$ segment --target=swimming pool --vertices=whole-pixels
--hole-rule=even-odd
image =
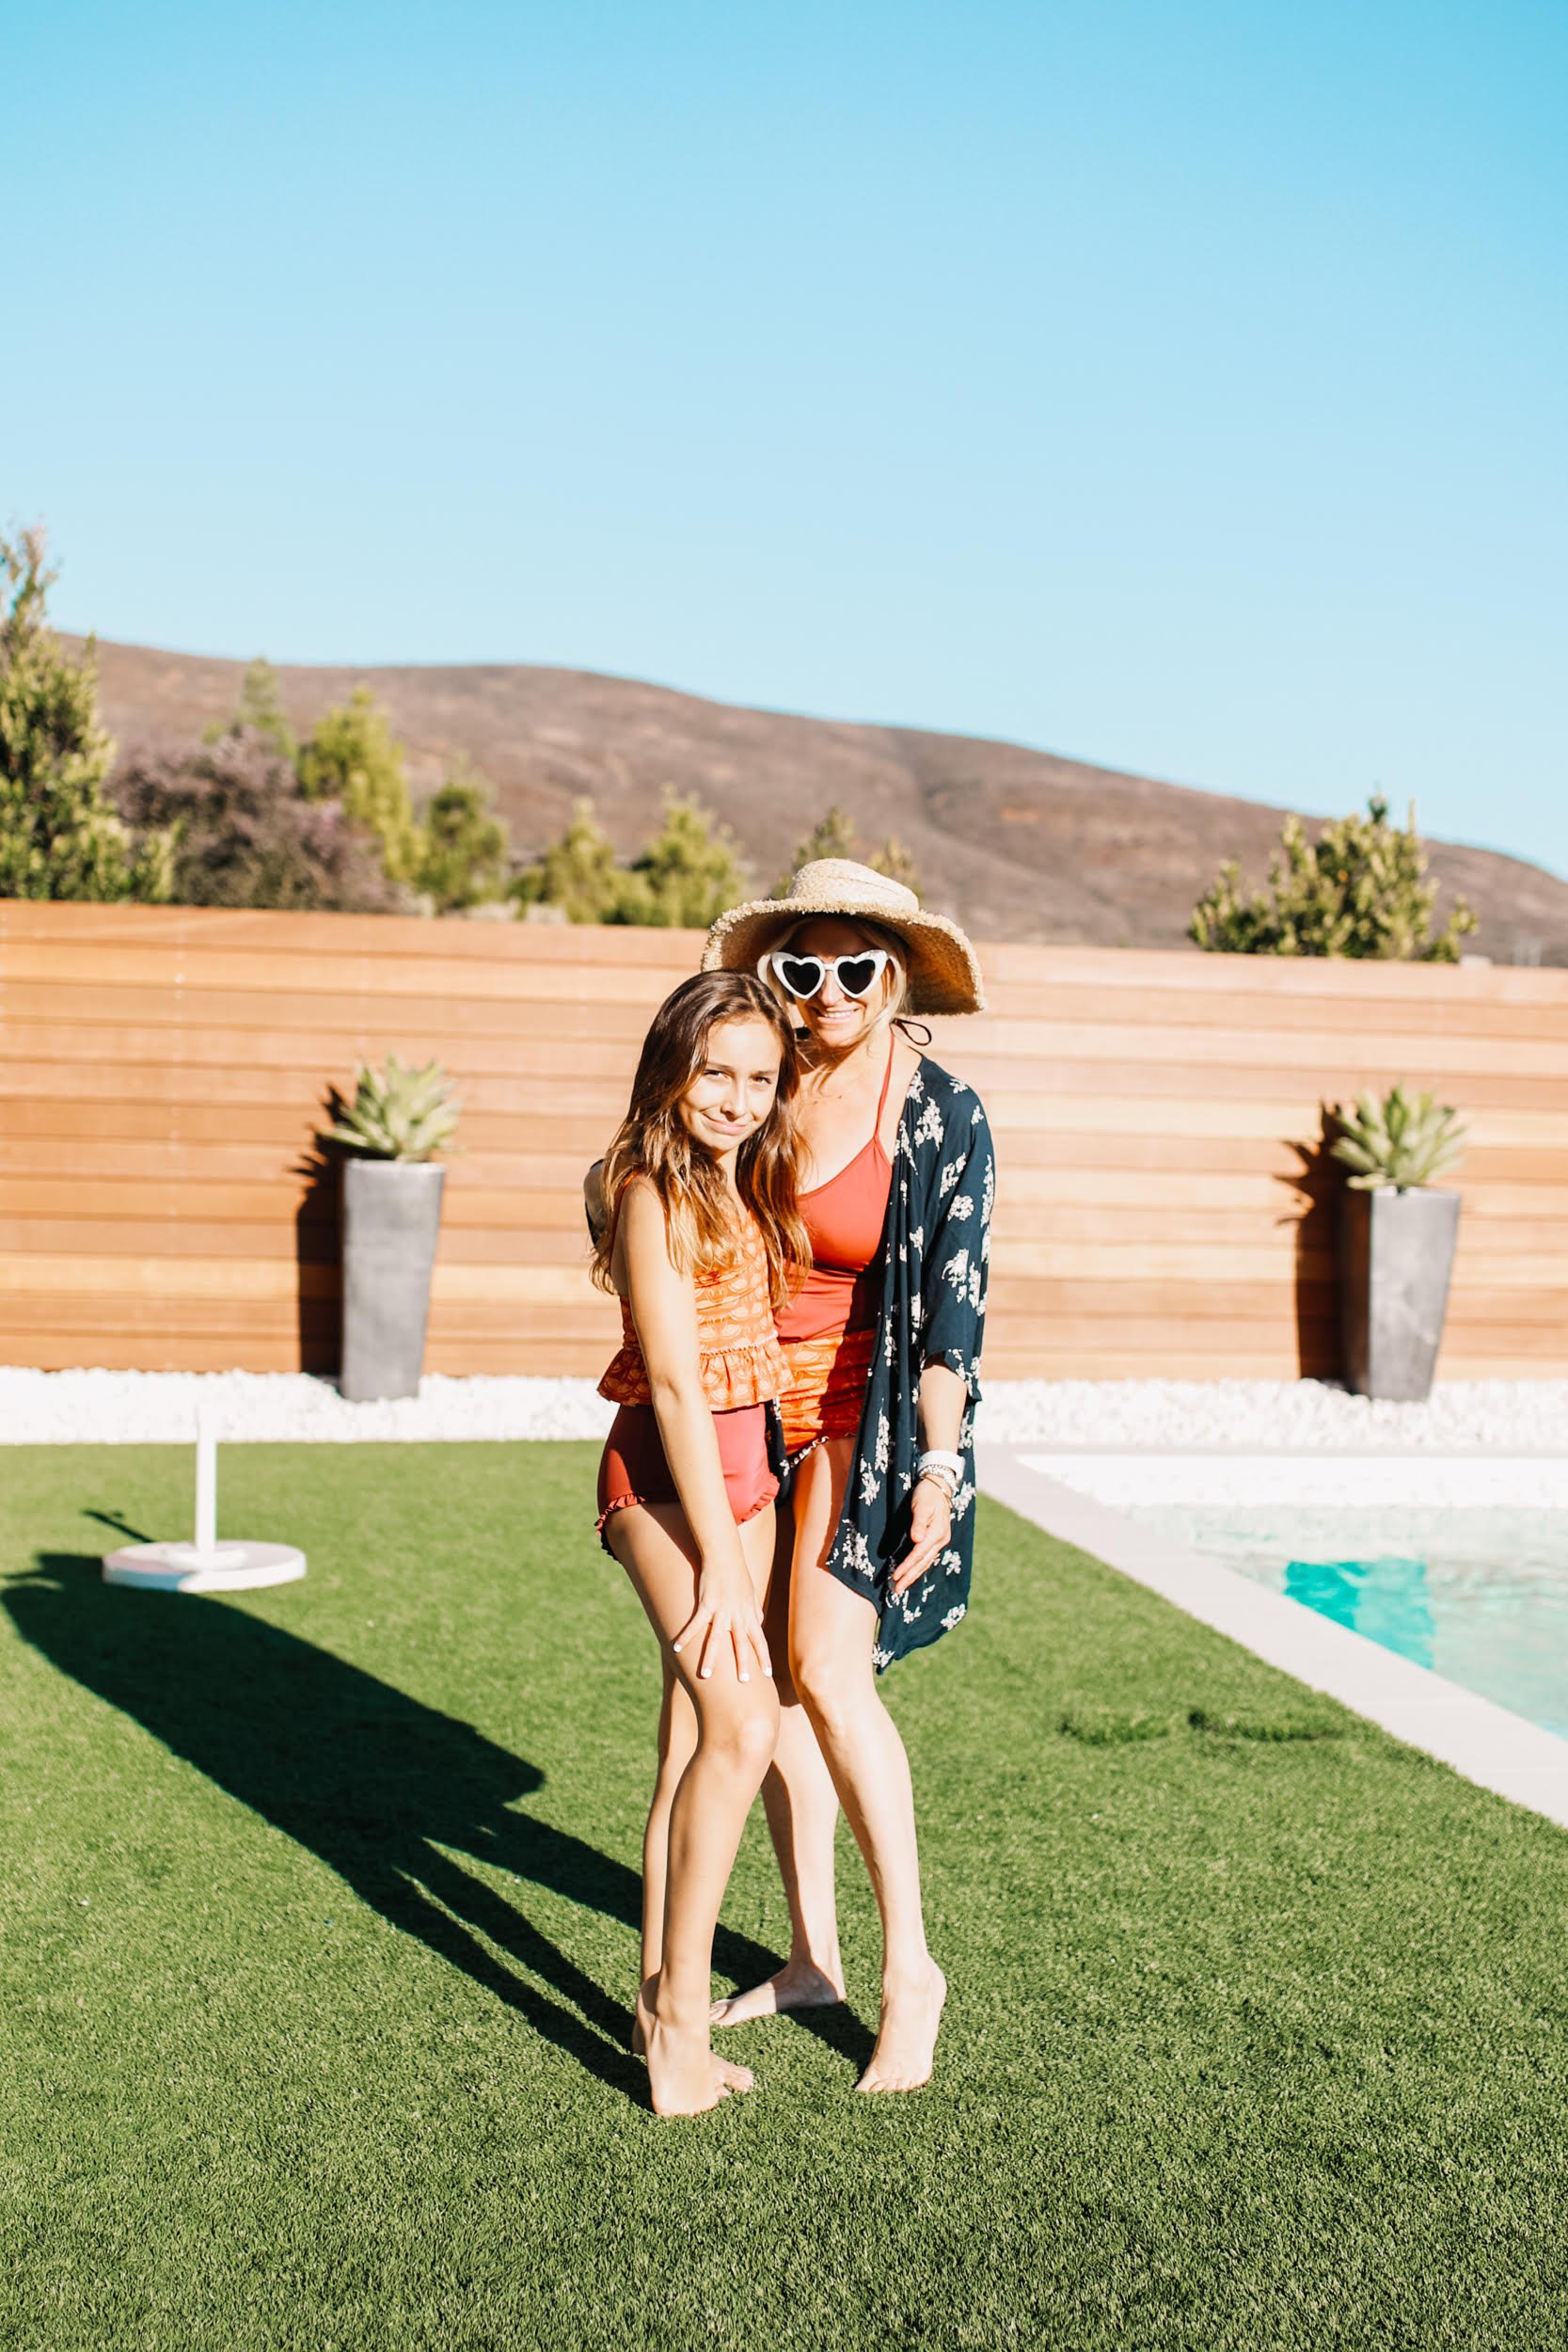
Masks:
[[[1285,1508],[1120,1503],[1123,1516],[1275,1590],[1568,1740],[1568,1510],[1560,1508],[1447,1507],[1439,1509],[1303,1505]]]

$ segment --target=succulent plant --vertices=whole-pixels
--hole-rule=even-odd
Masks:
[[[1369,1189],[1390,1185],[1401,1191],[1425,1185],[1453,1167],[1461,1154],[1464,1131],[1453,1106],[1438,1104],[1429,1091],[1411,1096],[1397,1083],[1379,1103],[1366,1090],[1357,1095],[1354,1110],[1336,1109],[1335,1116],[1343,1132],[1331,1148],[1334,1157],[1356,1171],[1347,1180],[1353,1188]]]
[[[404,1064],[394,1053],[388,1053],[384,1076],[365,1063],[358,1068],[355,1099],[349,1104],[334,1089],[331,1106],[337,1115],[322,1135],[369,1157],[415,1162],[430,1160],[448,1146],[457,1122],[459,1105],[450,1099],[449,1084],[437,1061],[417,1069]]]

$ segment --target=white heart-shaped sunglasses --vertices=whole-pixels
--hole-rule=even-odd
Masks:
[[[807,1002],[818,993],[831,970],[842,993],[856,1000],[864,996],[878,981],[889,961],[888,951],[878,948],[825,959],[784,949],[774,951],[768,960],[772,974],[784,990],[798,1002]]]

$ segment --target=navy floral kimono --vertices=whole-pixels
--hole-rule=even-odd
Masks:
[[[877,1346],[845,1505],[827,1565],[840,1580],[874,1601],[880,1618],[874,1658],[879,1671],[904,1654],[935,1642],[966,1614],[973,1560],[975,1491],[973,1443],[995,1183],[992,1143],[983,1108],[973,1091],[927,1057],[911,1081],[897,1136],[883,1247],[884,1272]],[[917,1422],[918,1385],[926,1364],[943,1362],[964,1381],[968,1396],[959,1443],[964,1467],[954,1503],[951,1541],[922,1580],[897,1597],[889,1589],[890,1570],[909,1546],[910,1504],[921,1448]]]

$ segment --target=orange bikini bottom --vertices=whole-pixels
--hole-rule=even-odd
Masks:
[[[607,1438],[599,1466],[596,1525],[601,1536],[606,1519],[614,1512],[637,1503],[677,1504],[679,1499],[664,1451],[654,1408],[648,1405],[621,1406]],[[775,1499],[779,1486],[768,1460],[766,1406],[757,1404],[713,1413],[726,1493],[736,1525],[755,1517]]]
[[[874,1327],[804,1340],[781,1342],[788,1383],[780,1400],[784,1447],[791,1457],[826,1439],[858,1435],[878,1337]]]

